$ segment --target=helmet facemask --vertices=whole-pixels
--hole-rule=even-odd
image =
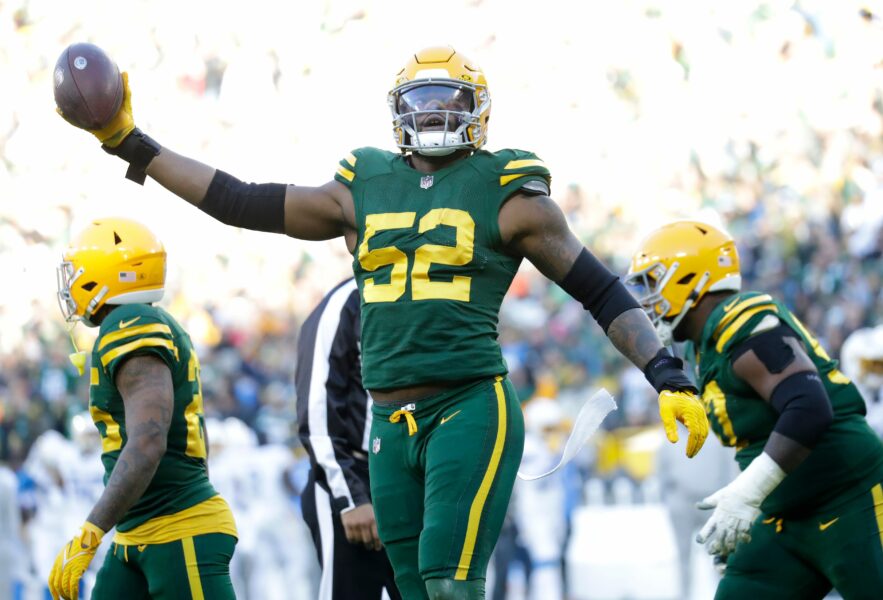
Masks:
[[[81,285],[82,291],[74,292],[74,286],[85,272],[83,265],[76,269],[74,263],[70,261],[62,261],[57,268],[57,283],[58,289],[57,296],[60,309],[66,322],[73,323],[80,321],[91,327],[98,326],[90,320],[95,311],[108,291],[108,286],[102,286],[99,290],[95,291],[96,283],[90,282]],[[90,299],[85,295],[95,292]],[[81,297],[78,303],[77,296]]]
[[[448,78],[431,78],[402,83],[390,92],[388,100],[393,117],[393,124],[397,144],[402,151],[412,151],[429,156],[442,156],[450,154],[459,149],[476,149],[484,142],[484,132],[482,126],[482,115],[490,108],[490,98],[484,85]]]
[[[695,273],[687,274],[675,283],[672,283],[680,264],[674,261],[668,269],[662,262],[656,262],[638,271],[629,273],[625,279],[625,284],[630,288],[654,326],[662,344],[668,346],[674,342],[674,331],[692,307],[698,302],[701,293],[710,278],[710,273],[706,272],[697,278]],[[695,279],[695,284],[682,302],[673,302],[673,285],[686,285],[690,283]],[[675,304],[681,304],[679,310]],[[676,313],[672,314],[674,306]]]

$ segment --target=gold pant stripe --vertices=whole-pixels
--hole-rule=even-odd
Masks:
[[[203,592],[200,579],[195,549],[192,536],[182,539],[183,550],[187,574],[192,600],[204,600]]]
[[[498,414],[498,427],[495,441],[488,467],[470,509],[465,539],[454,580],[466,580],[472,558],[483,508],[499,464],[506,436],[506,427],[507,419],[505,395],[502,384],[502,377],[497,376],[494,386],[497,400]]]
[[[881,547],[883,547],[883,487],[878,483],[871,489],[874,505],[876,520],[881,541]]]

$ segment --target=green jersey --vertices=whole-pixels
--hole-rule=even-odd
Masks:
[[[550,175],[543,162],[532,153],[515,150],[478,151],[428,176],[411,168],[402,155],[371,148],[356,149],[340,163],[335,179],[350,188],[354,201],[357,236],[353,267],[361,298],[363,384],[369,389],[390,389],[441,381],[453,381],[503,374],[507,371],[497,339],[499,307],[522,259],[504,253],[498,226],[498,212],[505,201],[523,187],[548,190]]]
[[[732,351],[751,336],[762,320],[776,318],[796,332],[819,373],[831,402],[834,415],[833,422],[805,461],[784,479],[762,505],[762,510],[770,515],[795,517],[847,500],[844,496],[852,490],[864,492],[880,480],[883,470],[883,444],[866,423],[864,402],[856,387],[837,368],[837,362],[831,359],[815,338],[785,306],[768,295],[755,292],[735,294],[719,304],[710,314],[695,352],[697,378],[712,430],[724,445],[736,447],[736,460],[742,470],[760,454],[778,419],[778,413],[754,391],[752,387],[732,371]]]
[[[131,357],[145,354],[157,357],[167,364],[171,373],[174,390],[174,404],[166,451],[149,485],[139,500],[133,505],[116,526],[118,531],[126,532],[155,517],[177,513],[217,494],[209,481],[207,473],[201,388],[198,359],[187,334],[174,319],[163,309],[144,304],[120,305],[109,313],[102,323],[92,353],[92,365],[90,375],[90,412],[102,439],[102,457],[106,484],[127,440],[124,405],[114,380],[121,365]]]

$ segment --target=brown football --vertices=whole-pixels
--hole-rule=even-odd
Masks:
[[[121,75],[116,65],[104,51],[95,45],[87,43],[76,43],[66,47],[59,57],[54,70],[54,95],[56,104],[67,120],[81,128],[90,129],[99,129],[107,125],[120,108],[123,98],[123,85]]]

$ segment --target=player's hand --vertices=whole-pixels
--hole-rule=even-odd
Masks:
[[[49,588],[54,600],[75,600],[79,598],[79,583],[83,574],[88,568],[99,546],[104,533],[100,528],[87,521],[83,526],[79,534],[63,547],[57,556],[49,576]]]
[[[341,514],[341,519],[347,540],[353,544],[361,544],[372,550],[380,550],[382,547],[379,537],[374,513],[372,504],[367,503],[358,506],[348,511]]]
[[[659,407],[660,415],[668,440],[673,443],[678,442],[677,421],[681,422],[688,430],[689,434],[686,451],[687,457],[691,458],[697,454],[703,445],[708,435],[709,426],[704,407],[696,394],[689,390],[672,391],[664,389],[659,394]]]
[[[714,511],[697,536],[697,541],[705,545],[709,554],[717,556],[727,556],[733,553],[738,543],[750,541],[750,528],[761,512],[759,506],[743,497],[728,485],[697,504],[697,508],[705,510],[714,509]]]
[[[113,148],[117,147],[135,128],[132,110],[131,99],[131,91],[128,82],[128,73],[124,71],[121,75],[123,84],[123,100],[119,109],[116,114],[106,126],[100,129],[92,130],[87,130],[95,136],[104,145]],[[56,111],[60,116],[73,125],[76,126],[68,120],[60,109],[56,107]]]

